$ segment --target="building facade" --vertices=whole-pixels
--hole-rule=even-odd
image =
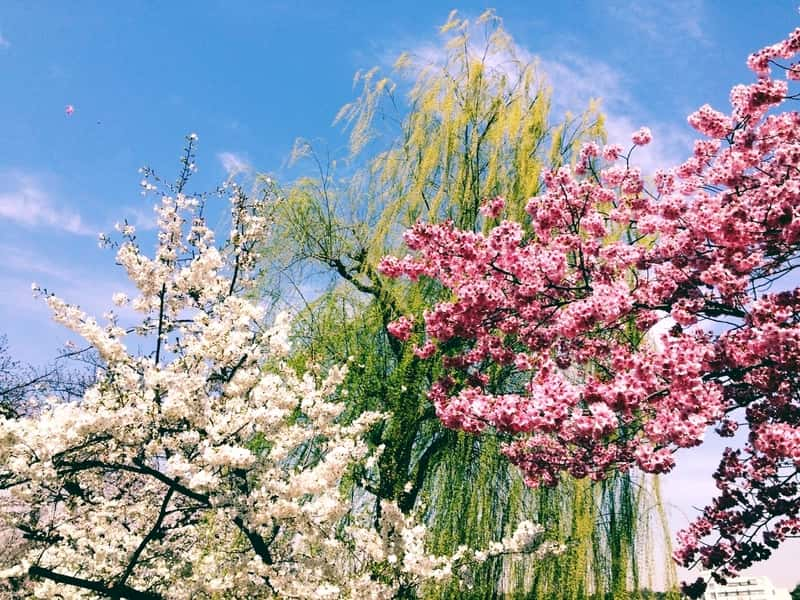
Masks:
[[[767,576],[742,576],[732,578],[724,585],[717,584],[713,580],[709,580],[707,590],[701,599],[705,600],[791,600],[789,591],[783,588],[776,588]]]

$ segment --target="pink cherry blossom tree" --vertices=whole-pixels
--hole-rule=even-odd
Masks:
[[[452,296],[416,318],[404,317],[388,329],[397,338],[414,341],[419,357],[443,356],[444,374],[428,392],[440,419],[449,427],[477,433],[491,427],[506,438],[504,454],[523,471],[530,486],[556,485],[562,475],[600,479],[614,471],[636,467],[648,473],[666,473],[673,467],[675,450],[699,446],[709,426],[727,438],[744,425],[747,437],[743,447],[727,449],[714,476],[720,494],[679,536],[674,558],[685,567],[700,564],[721,579],[767,557],[784,539],[800,534],[800,292],[794,272],[800,262],[800,114],[785,107],[798,96],[789,91],[789,82],[800,79],[798,63],[784,63],[800,52],[799,28],[782,41],[753,54],[747,61],[757,80],[731,89],[731,111],[724,113],[705,105],[688,118],[700,135],[687,162],[657,172],[649,186],[634,163],[635,149],[652,141],[646,127],[633,134],[630,152],[617,145],[585,144],[573,166],[546,173],[544,193],[527,201],[525,221],[503,220],[503,198],[487,199],[482,211],[487,222],[485,233],[461,230],[450,223],[418,223],[404,235],[413,255],[384,258],[380,268],[387,277],[429,278],[442,284]],[[519,387],[499,390],[494,374],[515,372]],[[698,596],[704,584],[686,585],[685,591]]]

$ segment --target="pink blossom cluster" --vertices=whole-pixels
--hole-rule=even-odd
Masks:
[[[487,217],[496,218],[500,215],[505,207],[505,199],[498,196],[484,203],[480,208],[480,212]]]
[[[413,326],[413,320],[406,317],[402,317],[389,324],[387,328],[390,334],[403,341],[407,341],[411,337]]]
[[[687,566],[698,563],[724,577],[766,557],[779,542],[800,529],[800,291],[784,278],[796,268],[800,247],[800,114],[781,107],[789,95],[787,80],[798,79],[795,66],[784,67],[786,79],[773,79],[769,67],[800,52],[800,28],[783,41],[751,56],[748,63],[758,80],[732,88],[729,115],[704,105],[688,121],[703,137],[695,142],[693,154],[684,163],[656,172],[652,191],[618,146],[583,145],[574,168],[565,166],[545,174],[542,194],[527,201],[525,222],[503,221],[482,233],[460,230],[451,223],[418,223],[404,235],[413,256],[384,258],[380,270],[389,277],[432,278],[450,291],[449,298],[424,313],[425,357],[440,356],[445,373],[429,392],[439,418],[449,427],[477,433],[489,427],[510,437],[503,452],[522,470],[529,485],[556,485],[561,474],[598,479],[633,466],[654,474],[671,470],[676,449],[700,445],[709,426],[730,437],[741,423],[750,429],[746,447],[726,452],[715,476],[721,494],[680,537],[675,559]],[[499,370],[514,373],[517,390],[504,389],[493,376]],[[653,135],[644,127],[632,135],[634,148],[649,143]],[[400,320],[390,331],[402,339],[407,326]],[[496,218],[501,213],[488,207],[483,213]]]
[[[639,146],[643,146],[649,144],[652,140],[652,135],[650,129],[646,127],[642,127],[637,131],[632,134],[632,140],[633,144]]]

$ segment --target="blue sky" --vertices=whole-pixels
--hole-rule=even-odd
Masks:
[[[152,202],[139,196],[137,168],[148,163],[168,177],[175,173],[184,135],[192,131],[200,135],[198,189],[214,187],[237,164],[286,179],[292,175],[284,166],[296,137],[323,140],[336,153],[345,139],[330,123],[340,107],[353,98],[352,77],[355,70],[390,64],[402,50],[419,51],[437,43],[437,30],[453,7],[468,17],[480,14],[487,6],[473,2],[265,2],[202,1],[190,3],[28,2],[6,0],[0,7],[0,233],[0,333],[6,333],[15,356],[38,365],[52,358],[67,336],[30,295],[32,280],[100,315],[123,280],[109,252],[97,249],[96,233],[110,230],[123,215],[146,226]],[[778,40],[800,23],[796,1],[668,0],[527,2],[492,3],[522,51],[540,57],[553,85],[557,110],[582,108],[590,97],[603,97],[611,140],[626,143],[631,130],[649,124],[657,138],[643,161],[651,167],[681,159],[692,137],[685,116],[704,102],[724,108],[731,85],[751,79],[743,63],[748,53]],[[713,468],[713,451],[693,454],[665,483],[675,522],[714,492],[707,479]],[[797,583],[789,550],[756,570],[787,586]],[[63,114],[68,103],[76,107],[73,116]]]

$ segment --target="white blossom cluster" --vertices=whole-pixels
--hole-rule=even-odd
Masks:
[[[284,363],[289,349],[289,315],[281,313],[266,327],[264,310],[246,293],[254,286],[255,243],[269,232],[264,207],[269,198],[253,201],[234,189],[230,239],[218,250],[199,201],[181,194],[165,195],[157,208],[159,228],[157,248],[152,259],[141,253],[133,228],[125,223],[116,256],[138,291],[133,297],[115,293],[114,303],[142,314],[137,326],[123,329],[114,317],[105,325],[53,295],[45,297],[56,319],[86,339],[106,365],[95,384],[78,403],[51,403],[35,416],[0,420],[0,516],[7,528],[21,532],[27,541],[15,564],[0,574],[20,594],[40,598],[126,597],[131,598],[389,598],[424,581],[444,579],[493,554],[533,550],[541,529],[526,521],[513,536],[481,552],[460,548],[454,556],[436,557],[425,552],[425,529],[389,502],[382,502],[379,519],[354,517],[341,482],[355,464],[375,460],[362,434],[384,415],[367,412],[346,425],[337,420],[344,406],[335,392],[346,368],[332,368],[325,378],[296,373]],[[132,353],[125,344],[134,337],[152,340],[153,352],[144,355]],[[558,548],[542,544],[540,554],[558,552]]]

